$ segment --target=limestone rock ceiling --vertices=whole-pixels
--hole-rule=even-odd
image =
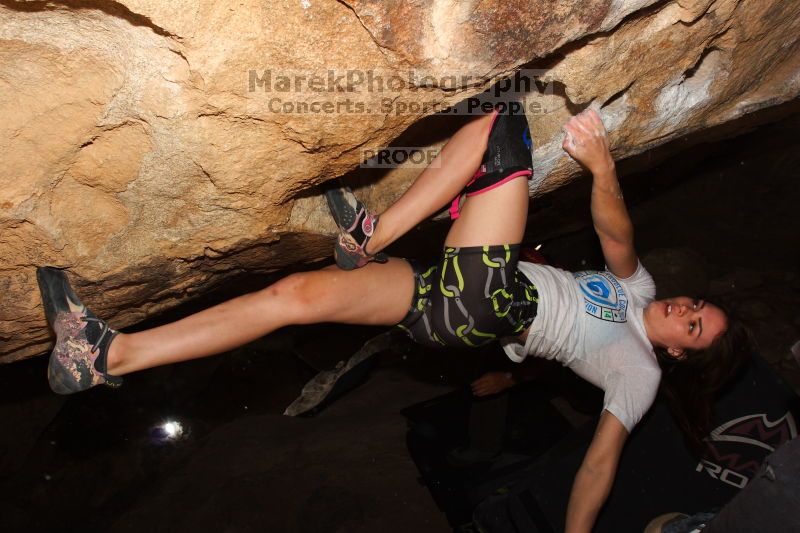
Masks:
[[[362,192],[378,210],[396,198],[421,170],[416,163],[370,175],[353,171],[370,151],[389,145],[440,147],[454,121],[425,116],[477,94],[518,70],[540,76],[524,99],[537,146],[532,194],[556,188],[580,172],[560,150],[560,126],[577,108],[597,106],[610,128],[615,157],[622,159],[680,137],[795,98],[800,91],[800,3],[779,1],[691,0],[498,1],[454,0],[294,0],[262,1],[196,0],[46,1],[0,0],[0,359],[7,362],[45,352],[51,342],[35,283],[35,265],[66,267],[87,303],[116,327],[125,327],[187,299],[241,270],[272,271],[329,255],[332,229],[314,185],[349,173],[368,185]]]

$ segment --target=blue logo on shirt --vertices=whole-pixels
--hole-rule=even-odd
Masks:
[[[617,279],[610,272],[600,272],[582,271],[574,274],[584,297],[585,310],[589,314],[602,320],[621,323],[626,322],[626,314],[628,303],[625,293]]]
[[[602,281],[591,281],[584,284],[591,292],[591,293],[600,298],[607,299],[610,293],[609,287]]]

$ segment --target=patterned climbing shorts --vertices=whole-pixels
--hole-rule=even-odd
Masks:
[[[517,268],[519,245],[496,245],[458,248],[446,247],[441,262],[432,266],[410,261],[415,274],[415,292],[410,311],[397,326],[407,332],[414,341],[427,346],[475,347],[483,345],[501,337],[519,335],[532,323],[536,315],[538,296],[536,288]]]

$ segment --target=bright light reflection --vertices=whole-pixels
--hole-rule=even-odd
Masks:
[[[181,436],[183,432],[183,427],[179,422],[175,421],[167,421],[162,425],[162,429],[168,438],[175,439]]]

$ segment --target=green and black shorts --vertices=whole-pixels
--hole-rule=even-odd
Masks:
[[[517,269],[519,244],[454,248],[446,247],[441,261],[435,264],[424,264],[410,260],[415,275],[415,293],[408,315],[397,325],[409,334],[414,341],[427,346],[477,347],[502,337],[519,335],[532,323],[536,315],[538,300],[537,288]]]

